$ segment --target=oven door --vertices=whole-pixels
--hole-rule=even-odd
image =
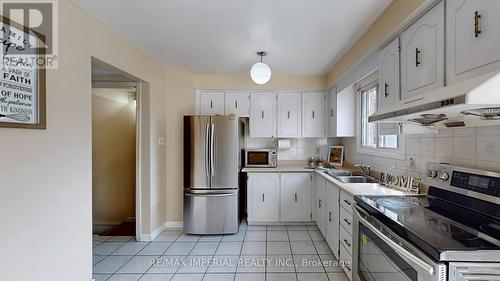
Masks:
[[[438,263],[428,257],[412,245],[395,234],[385,226],[369,215],[360,206],[354,205],[354,219],[355,231],[353,243],[353,278],[357,281],[384,281],[395,280],[402,281],[446,281],[446,264]]]

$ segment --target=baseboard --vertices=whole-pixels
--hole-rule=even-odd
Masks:
[[[183,221],[167,221],[161,225],[154,230],[151,234],[142,234],[141,237],[141,241],[151,241],[153,240],[161,234],[164,230],[169,229],[182,229],[183,225]]]
[[[167,221],[166,224],[166,228],[169,229],[182,229],[183,227],[183,221]]]

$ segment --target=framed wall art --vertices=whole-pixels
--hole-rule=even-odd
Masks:
[[[0,72],[0,127],[36,129],[46,129],[46,84],[45,69],[40,61],[45,59],[43,46],[45,41],[44,36],[33,31],[0,15],[1,42],[2,40],[1,49],[2,60]]]
[[[328,162],[332,165],[337,166],[341,166],[343,165],[344,151],[344,147],[342,146],[331,146],[329,147],[328,156]]]

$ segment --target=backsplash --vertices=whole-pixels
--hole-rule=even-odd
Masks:
[[[422,176],[425,172],[425,167],[427,162],[441,162],[464,167],[481,169],[491,171],[500,172],[500,126],[494,126],[492,127],[464,128],[460,128],[440,130],[440,134],[405,135],[406,147],[405,160],[393,159],[379,156],[357,153],[356,150],[356,142],[355,138],[347,139],[342,139],[342,143],[346,146],[346,161],[352,163],[357,163],[361,161],[367,163],[377,170],[392,172],[397,174],[415,176]],[[409,167],[409,161],[412,157],[415,162],[415,167]]]
[[[304,139],[290,139],[290,148],[278,150],[278,160],[304,160],[311,156],[315,156],[317,153],[318,148],[321,156],[325,158],[328,153],[328,149],[329,145],[332,145],[338,140],[329,138],[306,138]],[[277,139],[269,138],[247,138],[247,148],[278,148]]]

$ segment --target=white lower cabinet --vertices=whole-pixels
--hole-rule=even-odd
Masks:
[[[317,177],[316,186],[317,197],[316,200],[316,219],[317,225],[323,236],[326,236],[326,210],[325,206],[326,192],[326,180],[322,177]]]
[[[265,173],[256,172],[258,173],[248,173],[247,192],[247,207],[248,217],[247,219],[249,223],[267,223],[290,222],[310,222],[312,218],[311,211],[311,198],[312,194],[311,181],[311,173],[307,172]]]
[[[352,257],[343,245],[341,245],[340,248],[340,261],[344,261],[344,262],[348,261],[352,261]],[[348,263],[343,263],[342,268],[350,280],[352,280],[352,264]]]
[[[311,220],[311,208],[310,204],[311,196],[311,177],[310,173],[281,173],[281,198],[280,202],[281,206],[281,221],[286,222],[303,222]]]
[[[248,221],[251,222],[274,222],[278,221],[278,208],[279,190],[280,182],[278,173],[248,173],[247,193]]]
[[[339,260],[339,223],[340,219],[339,208],[340,210],[339,201],[339,191],[338,187],[327,181],[326,184],[326,240],[335,257]]]

